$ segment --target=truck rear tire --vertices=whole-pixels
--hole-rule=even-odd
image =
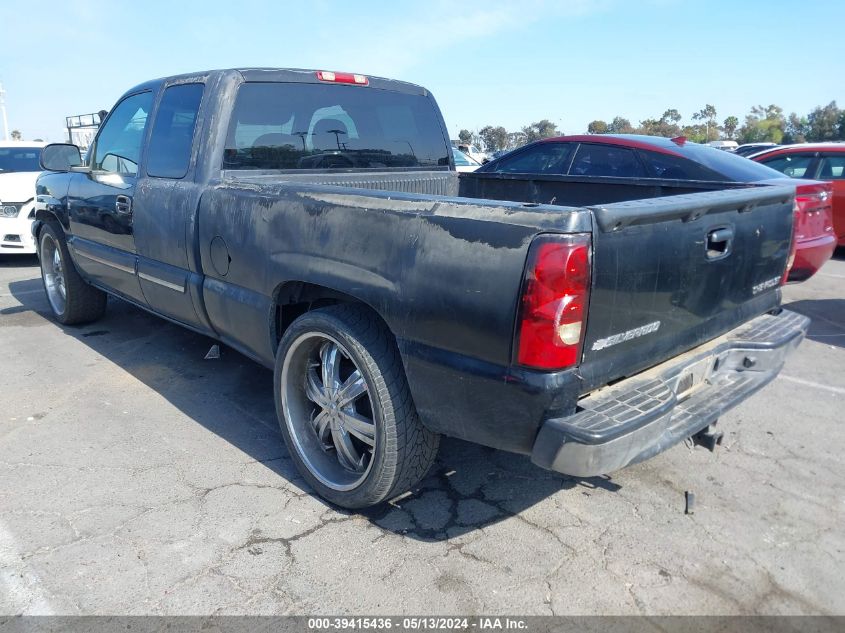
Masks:
[[[106,308],[107,294],[83,281],[70,257],[64,237],[60,228],[51,224],[45,224],[39,234],[41,274],[49,306],[56,319],[66,325],[82,324],[94,321],[102,317]]]
[[[392,336],[378,317],[366,308],[353,305],[336,305],[315,310],[298,317],[286,331],[277,351],[274,376],[276,411],[284,438],[292,458],[301,474],[320,496],[339,506],[354,509],[376,505],[408,490],[427,473],[437,454],[439,436],[422,426],[412,400],[399,354]]]

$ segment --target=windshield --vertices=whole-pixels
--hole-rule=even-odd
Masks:
[[[726,180],[741,182],[752,182],[784,177],[781,173],[745,158],[716,148],[686,142],[683,146],[671,148],[690,160],[694,161],[724,176]]]
[[[39,164],[40,147],[0,147],[0,172],[6,173],[11,172],[38,172],[42,171]]]

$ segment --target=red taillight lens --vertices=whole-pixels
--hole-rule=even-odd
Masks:
[[[557,370],[574,366],[579,362],[584,334],[590,286],[590,234],[544,235],[535,238],[530,247],[523,285],[516,343],[516,360],[518,364],[536,369]]]
[[[328,71],[316,71],[316,76],[318,80],[329,82],[361,85],[365,86],[368,85],[369,81],[367,77],[359,74]]]

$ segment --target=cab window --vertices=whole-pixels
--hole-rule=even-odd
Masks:
[[[178,179],[186,175],[190,163],[194,132],[204,86],[200,84],[182,84],[169,87],[165,90],[156,114],[149,143],[146,170],[149,176]]]
[[[131,175],[136,175],[149,113],[153,102],[153,93],[143,92],[126,98],[115,107],[100,131],[96,143],[96,150],[92,170],[103,171]]]

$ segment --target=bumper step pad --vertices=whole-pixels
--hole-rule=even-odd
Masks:
[[[576,476],[596,476],[647,459],[705,428],[727,410],[737,405],[776,377],[788,353],[801,342],[809,324],[809,318],[785,310],[776,315],[765,314],[716,339],[640,374],[598,391],[579,402],[579,411],[568,417],[547,419],[536,438],[531,460],[543,467]]]

